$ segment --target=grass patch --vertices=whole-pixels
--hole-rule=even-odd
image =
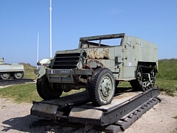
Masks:
[[[174,96],[176,91],[177,91],[177,59],[162,59],[164,60],[159,60],[158,63],[159,64],[157,77],[156,84],[160,90],[161,91],[165,91],[168,95],[173,96]]]
[[[128,82],[119,82],[118,87],[127,87],[125,88],[130,87],[131,87],[130,83]]]
[[[160,90],[161,91],[167,92],[166,93],[167,95],[174,96],[176,91],[177,91],[177,80],[171,80],[157,79],[155,86],[156,85]]]
[[[20,63],[24,65],[25,72],[24,73],[24,78],[37,79],[37,75],[33,73],[35,72],[34,71],[35,67],[30,65],[31,64],[22,63]]]
[[[68,92],[63,92],[61,96],[61,97],[69,95],[80,92],[87,90],[84,88],[83,88],[79,90],[72,90]]]
[[[33,101],[39,101],[43,100],[39,95],[36,89],[36,85],[35,83],[32,83],[28,84],[20,84],[11,86],[1,89],[0,90],[0,97],[2,98],[6,98],[11,99],[17,103],[21,103],[25,102],[30,103]],[[63,92],[61,96],[64,96],[79,92],[83,91],[86,89],[81,89],[79,90],[72,90],[68,92]]]
[[[31,83],[29,84],[20,84],[11,86],[1,89],[0,90],[0,97],[7,98],[11,99],[18,103],[25,102],[29,102],[27,103],[34,101],[38,101],[42,100],[38,94],[36,90],[36,86],[35,83]]]
[[[0,108],[3,109],[7,107],[5,105]]]
[[[155,84],[160,90],[161,91],[165,91],[168,95],[173,96],[174,96],[176,91],[177,91],[177,80],[171,80],[157,79],[156,84]]]
[[[175,130],[170,133],[177,133],[177,128],[175,128]]]
[[[157,75],[157,78],[167,80],[177,80],[177,59],[163,59],[165,60],[159,60],[158,63],[159,68],[158,66],[158,71],[159,71]]]
[[[174,116],[176,117],[172,117],[175,119],[177,119],[177,116]]]

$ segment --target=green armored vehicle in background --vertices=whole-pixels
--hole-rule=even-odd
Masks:
[[[45,59],[37,63],[41,65],[39,72],[37,83],[37,90],[40,96],[45,100],[59,98],[63,91],[67,92],[74,89],[86,88],[90,95],[93,104],[99,106],[109,104],[112,100],[116,89],[118,85],[119,81],[129,81],[132,86],[134,90],[140,90],[144,91],[153,87],[155,83],[156,76],[158,65],[158,58],[157,54],[158,50],[156,45],[141,39],[135,37],[127,36],[123,33],[119,34],[114,34],[85,37],[80,38],[79,45],[78,49],[61,51],[57,51],[54,58],[50,60]]]
[[[7,80],[11,78],[11,77],[15,79],[22,79],[24,75],[24,66],[22,64],[14,63],[10,63],[12,64],[6,63],[4,62],[4,58],[0,58],[0,80]]]

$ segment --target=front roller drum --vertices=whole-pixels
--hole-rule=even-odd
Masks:
[[[45,100],[48,100],[58,98],[60,97],[62,93],[62,89],[61,88],[57,88],[57,85],[55,84],[50,84],[46,76],[44,74],[44,76],[37,80],[37,84],[36,84],[38,95],[39,93],[39,96]]]
[[[97,106],[105,105],[110,104],[113,98],[115,91],[115,81],[112,73],[109,69],[105,68],[100,68],[96,70],[95,71],[92,77],[92,78],[89,83],[88,82],[87,88],[90,94],[91,99],[93,104]]]

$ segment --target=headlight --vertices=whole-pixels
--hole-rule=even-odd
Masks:
[[[37,62],[37,65],[44,65],[45,66],[50,64],[51,63],[51,59],[50,58],[47,58],[43,59]]]

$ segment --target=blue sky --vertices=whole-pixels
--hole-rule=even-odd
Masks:
[[[135,36],[152,42],[158,45],[158,59],[164,59],[177,58],[177,0],[109,0],[69,0],[52,0],[52,6],[53,46],[53,57],[57,50],[74,49],[78,47],[78,42],[80,37],[98,35],[120,33],[125,33],[128,35]],[[50,0],[0,0],[0,57],[5,57],[5,62],[12,63],[17,63],[22,62],[36,65],[36,56],[37,34],[40,33],[39,59],[49,57],[49,12]]]

